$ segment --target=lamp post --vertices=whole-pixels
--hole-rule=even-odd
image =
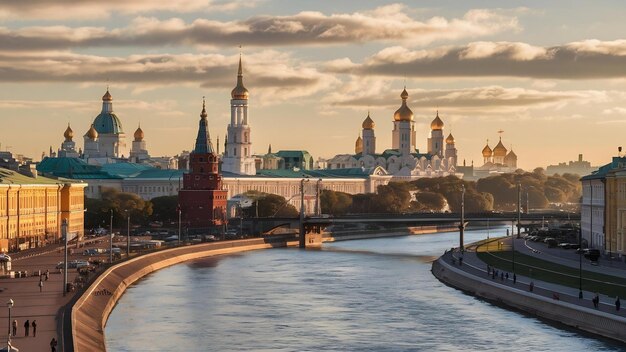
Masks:
[[[579,255],[579,299],[583,299],[582,282],[582,225],[579,229],[579,248],[577,251]]]
[[[127,258],[129,258],[130,254],[130,211],[126,210],[125,211],[127,214],[127,253]]]
[[[8,343],[10,346],[11,336],[12,336],[11,331],[11,310],[14,305],[14,301],[11,299],[9,299],[7,303],[8,311]],[[10,351],[10,350],[11,349],[7,350]]]
[[[178,244],[180,247],[181,241],[181,222],[182,210],[179,203],[178,208]]]
[[[299,248],[306,248],[305,237],[304,214],[305,210],[304,205],[304,184],[310,180],[308,179],[301,179],[300,184],[300,194],[301,198],[299,226]]]
[[[519,182],[517,185],[517,194],[518,198],[517,207],[517,238],[520,238],[521,222],[521,185]]]
[[[461,216],[459,228],[460,232],[459,231],[460,251],[463,252],[464,250],[464,239],[465,217],[464,201],[465,193],[465,188],[464,184],[462,185],[461,186]]]
[[[110,212],[110,222],[109,245],[109,263],[113,263],[113,251],[112,253],[113,245],[113,235],[114,237],[113,228],[113,209],[111,209]]]
[[[67,270],[68,272],[68,233],[67,229],[68,225],[67,223],[67,219],[63,219],[61,227],[62,233],[63,238],[64,236],[64,253],[63,284],[63,296],[65,296],[66,295],[68,279]]]

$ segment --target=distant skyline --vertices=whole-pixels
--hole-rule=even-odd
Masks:
[[[234,1],[190,0],[182,2],[124,1],[26,0],[0,3],[0,148],[38,158],[52,146],[55,151],[60,145],[66,125],[70,121],[78,147],[83,147],[82,137],[100,110],[101,98],[109,84],[115,110],[129,141],[140,122],[151,156],[175,155],[192,147],[204,95],[206,99],[211,137],[222,144],[230,116],[230,90],[235,86],[240,44],[243,57],[245,86],[250,90],[250,120],[254,153],[265,153],[270,143],[273,150],[306,149],[316,158],[354,152],[354,144],[368,111],[376,124],[377,153],[391,147],[392,116],[401,103],[399,95],[406,84],[410,106],[415,114],[418,148],[425,153],[429,126],[438,109],[446,133],[453,132],[459,151],[459,163],[482,165],[481,151],[487,139],[495,146],[501,129],[503,143],[518,155],[518,165],[525,169],[574,160],[581,154],[593,165],[606,164],[624,142],[622,130],[626,127],[626,40],[623,36],[623,15],[626,3],[615,1],[586,2],[582,1],[525,2],[525,7],[494,7],[490,1],[355,1],[325,2],[262,0]],[[499,6],[517,4],[497,2]]]

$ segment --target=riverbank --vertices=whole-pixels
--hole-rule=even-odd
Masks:
[[[590,299],[580,299],[572,293],[571,288],[531,280],[525,277],[518,277],[514,284],[512,278],[505,280],[491,279],[486,270],[486,265],[477,259],[475,253],[465,252],[463,265],[458,265],[458,259],[453,258],[454,253],[448,252],[433,262],[431,271],[434,276],[446,285],[456,288],[474,296],[560,324],[621,342],[626,344],[626,318],[609,312],[610,306],[605,305],[598,310],[590,306]],[[585,297],[592,297],[593,293],[585,292]],[[533,289],[529,286],[532,281]]]
[[[284,247],[292,244],[287,242],[275,242],[269,243],[260,238],[256,239],[216,242],[175,248],[164,250],[134,258],[111,267],[98,277],[77,301],[72,309],[71,318],[73,351],[79,352],[86,351],[92,352],[99,351],[106,351],[106,345],[104,335],[104,328],[111,312],[119,299],[128,287],[141,278],[157,270],[189,260],[211,256],[236,253],[246,251],[278,247]]]
[[[371,239],[375,238],[394,237],[412,235],[431,234],[441,232],[446,232],[459,230],[457,226],[445,225],[425,225],[421,226],[416,226],[396,228],[378,229],[369,230],[365,229],[336,231],[325,233],[323,235],[322,242],[331,242],[353,240]]]

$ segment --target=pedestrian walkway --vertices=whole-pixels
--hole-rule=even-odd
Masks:
[[[532,293],[548,298],[566,302],[590,309],[595,309],[592,300],[596,294],[595,292],[583,291],[583,299],[579,299],[579,291],[578,289],[547,282],[541,281],[524,276],[516,275],[516,283],[513,282],[513,272],[508,272],[509,278],[502,279],[501,274],[507,274],[500,269],[496,278],[493,273],[487,274],[487,264],[480,260],[474,251],[466,251],[462,254],[457,251],[452,251],[446,253],[442,258],[447,262],[454,265],[458,268],[469,274],[485,279],[491,280],[495,283],[531,292],[530,287],[532,281],[533,287]],[[599,311],[624,317],[626,317],[626,311],[621,308],[618,312],[615,308],[615,297],[609,297],[605,295],[599,295],[600,302],[597,309]]]
[[[64,254],[63,247],[55,243],[41,248],[23,251],[12,255],[12,271],[27,272],[28,277],[20,278],[6,278],[0,279],[0,302],[4,308],[0,307],[0,348],[6,346],[9,324],[9,311],[7,303],[11,298],[14,304],[11,310],[11,320],[17,320],[17,334],[11,338],[12,346],[22,351],[50,351],[50,342],[52,338],[61,341],[61,336],[57,334],[58,323],[57,318],[60,308],[66,305],[72,297],[74,293],[63,294],[63,275],[60,269],[56,268],[57,264],[64,260]],[[36,337],[31,326],[29,336],[25,336],[25,329],[24,324],[27,319],[31,322],[36,321]],[[80,259],[87,260],[81,255],[82,250],[75,250],[68,260]],[[73,283],[77,275],[76,269],[69,269],[68,274],[68,282]],[[45,270],[49,270],[49,279],[45,280]],[[40,270],[42,274],[43,287],[40,287]],[[62,350],[60,341],[57,351]],[[89,244],[92,248],[94,244]]]

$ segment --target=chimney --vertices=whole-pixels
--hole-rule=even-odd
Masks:
[[[620,145],[618,148],[618,156],[621,157],[622,155],[622,148]]]
[[[583,154],[579,154],[578,157],[578,161],[581,162],[583,161]]]

